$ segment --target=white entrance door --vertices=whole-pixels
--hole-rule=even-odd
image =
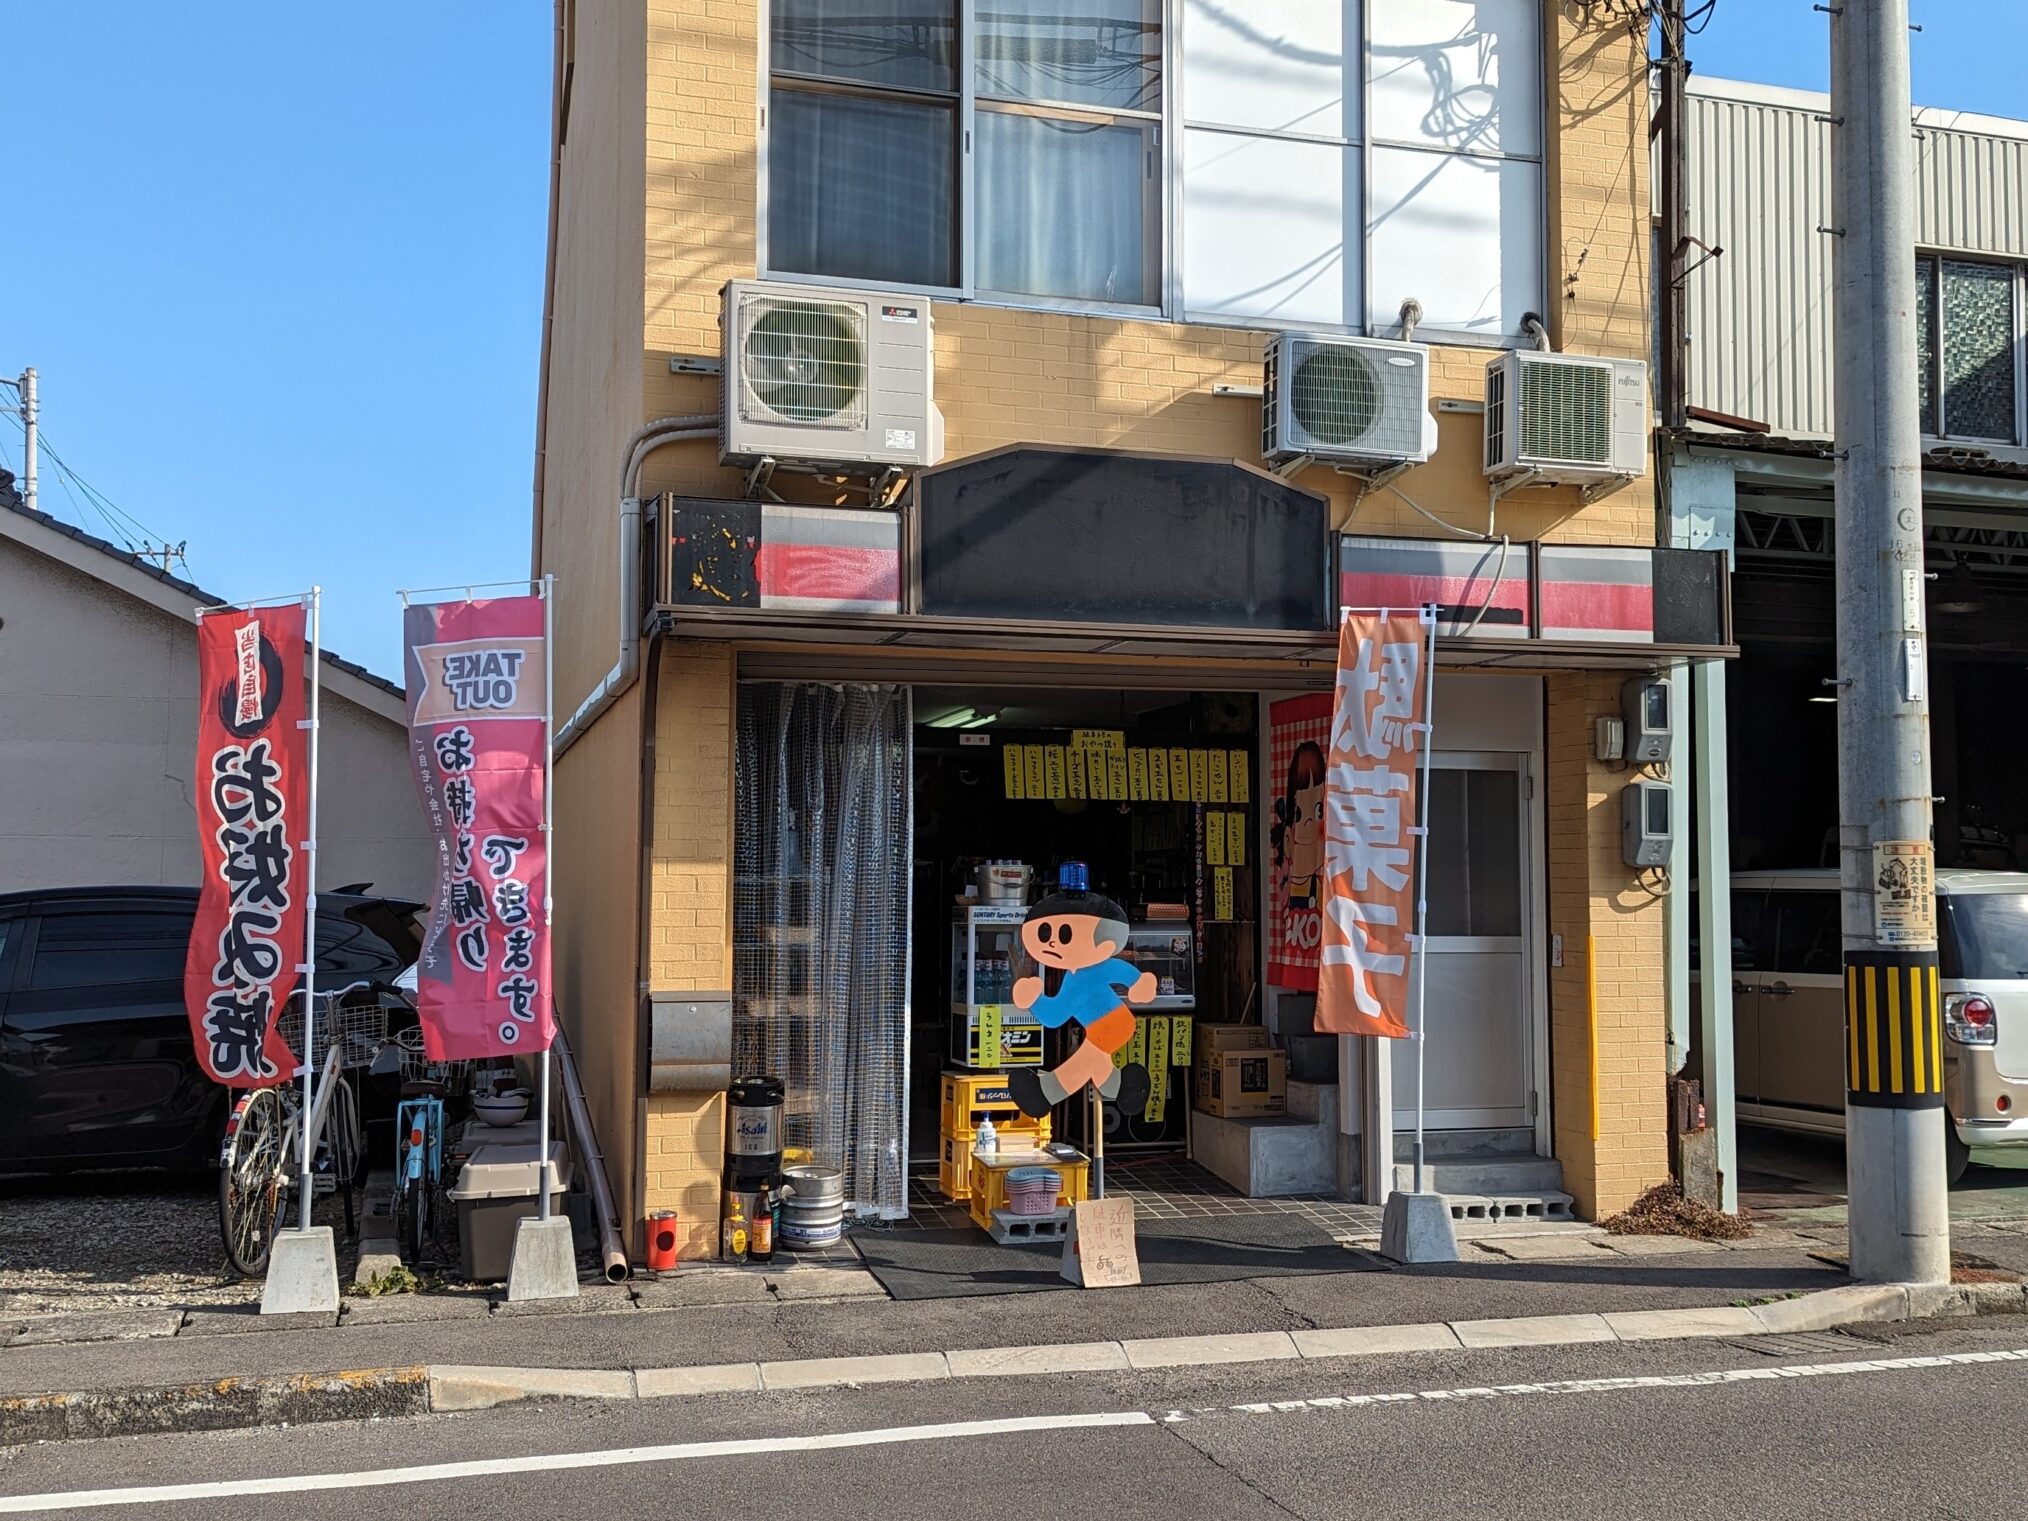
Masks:
[[[1532,1128],[1538,1020],[1537,969],[1530,965],[1530,947],[1540,942],[1532,920],[1529,756],[1505,752],[1436,752],[1431,761],[1426,1020],[1425,1124],[1428,1129]],[[1392,1044],[1394,1121],[1399,1131],[1412,1129],[1415,1097],[1414,1042],[1395,1040]]]

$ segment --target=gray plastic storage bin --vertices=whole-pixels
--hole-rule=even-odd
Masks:
[[[518,1220],[537,1217],[538,1145],[532,1144],[482,1144],[473,1151],[456,1185],[446,1192],[457,1208],[462,1271],[468,1279],[478,1282],[502,1281],[508,1278]],[[551,1214],[562,1215],[571,1177],[571,1162],[561,1141],[551,1142],[550,1155],[555,1187],[551,1197]]]

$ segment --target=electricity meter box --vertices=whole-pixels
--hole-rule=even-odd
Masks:
[[[1670,757],[1673,739],[1673,694],[1667,678],[1644,674],[1630,679],[1622,687],[1622,716],[1624,724],[1624,758],[1637,766],[1667,761]]]
[[[1669,862],[1673,838],[1673,805],[1670,786],[1666,783],[1643,780],[1629,783],[1622,791],[1623,841],[1623,859],[1627,865],[1639,868],[1662,866]]]

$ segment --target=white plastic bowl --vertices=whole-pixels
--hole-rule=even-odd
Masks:
[[[472,1102],[473,1112],[485,1124],[499,1129],[520,1123],[526,1117],[530,1108],[530,1096],[526,1090],[517,1089],[501,1094],[475,1096]]]

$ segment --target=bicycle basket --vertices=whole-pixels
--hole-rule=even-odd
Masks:
[[[368,1066],[387,1037],[388,1011],[375,997],[368,1001],[341,998],[334,1006],[319,995],[314,1034],[319,1063],[335,1041],[341,1048],[340,1066],[351,1070]],[[300,998],[293,998],[276,1022],[279,1032],[299,1062],[304,1059],[303,1044],[304,1016]]]
[[[455,1094],[464,1091],[469,1085],[474,1062],[467,1060],[431,1062],[424,1055],[423,1032],[419,1025],[404,1029],[394,1036],[393,1043],[401,1053],[401,1075],[404,1082],[432,1082],[441,1084],[447,1093]]]

